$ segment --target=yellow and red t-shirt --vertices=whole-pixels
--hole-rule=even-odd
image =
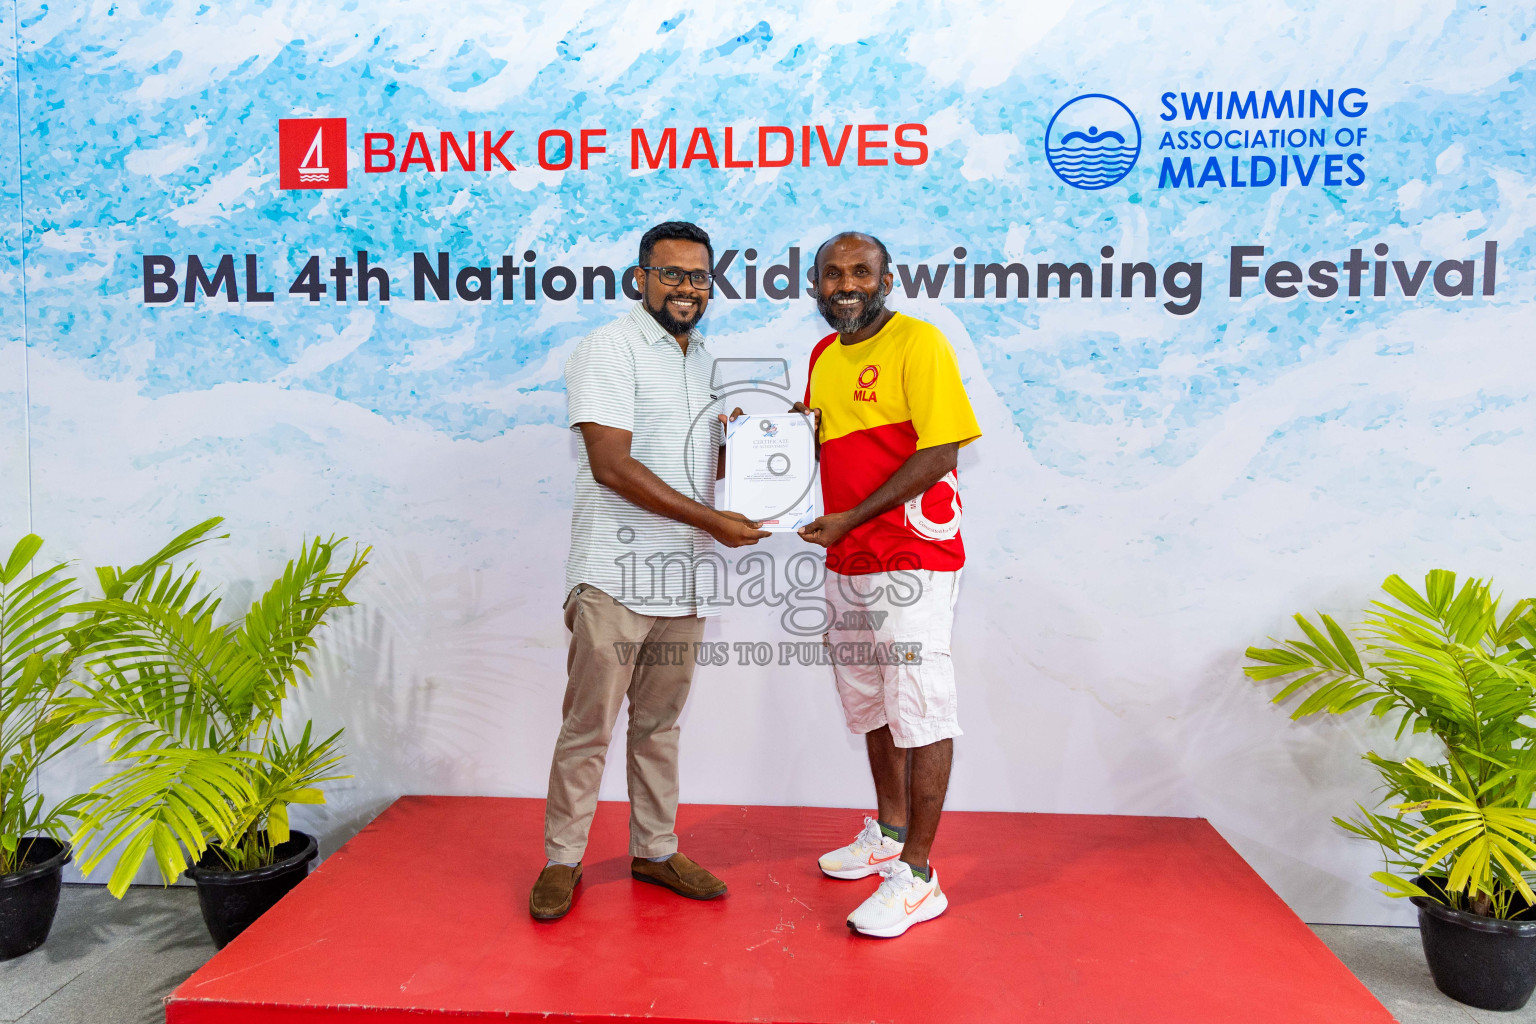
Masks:
[[[837,333],[820,340],[811,354],[805,402],[820,411],[821,477],[824,512],[831,514],[851,510],[889,479],[917,450],[955,442],[963,446],[981,435],[980,429],[964,389],[954,351],[942,333],[932,325],[897,312],[874,337],[853,345],[840,344]],[[961,513],[957,476],[952,472],[914,501],[895,507],[856,528],[828,550],[827,568],[844,575],[860,575],[897,569],[959,570],[964,564],[964,547],[959,532]]]

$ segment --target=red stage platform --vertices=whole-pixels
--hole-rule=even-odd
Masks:
[[[412,1022],[426,1019],[696,1022],[1178,1022],[1392,1024],[1390,1015],[1203,819],[947,812],[934,859],[951,902],[947,914],[890,941],[856,937],[844,925],[846,914],[875,888],[876,880],[834,881],[818,873],[816,855],[849,839],[863,823],[858,810],[685,805],[678,824],[684,851],[728,880],[730,893],[713,903],[689,901],[628,877],[626,805],[603,803],[598,812],[577,902],[565,920],[538,924],[526,914],[527,892],[542,865],[542,800],[406,797],[396,802],[274,909],[177,989],[167,1000],[168,1024],[249,1024],[253,1022]]]

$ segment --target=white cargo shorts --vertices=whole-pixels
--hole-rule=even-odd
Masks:
[[[950,648],[954,608],[957,599],[960,571],[949,572],[913,569],[849,576],[827,572],[826,592],[832,611],[832,625],[824,640],[829,646],[837,689],[849,729],[860,735],[888,725],[897,748],[920,747],[962,734],[957,718],[955,681]]]

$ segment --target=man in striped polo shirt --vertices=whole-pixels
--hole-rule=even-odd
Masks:
[[[565,367],[569,427],[580,432],[564,616],[571,635],[563,719],[553,755],[546,808],[546,864],[530,893],[530,913],[540,921],[563,917],[572,904],[614,724],[624,697],[631,702],[626,744],[633,877],[695,899],[712,899],[726,893],[725,883],[677,851],[678,721],[693,678],[694,650],[715,593],[701,593],[696,576],[716,540],[730,547],[753,544],[769,534],[741,515],[712,508],[721,428],[711,389],[712,362],[697,327],[711,295],[713,255],[708,234],[689,222],[666,222],[649,229],[641,239],[634,280],[642,299],[629,313],[582,339]]]

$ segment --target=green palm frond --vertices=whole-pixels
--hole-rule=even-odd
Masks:
[[[366,552],[355,552],[349,563],[339,571],[332,571],[331,562],[339,540],[316,538],[306,545],[297,558],[288,564],[283,575],[249,609],[243,623],[242,635],[250,655],[261,665],[265,685],[253,685],[230,697],[259,705],[262,712],[273,713],[301,674],[310,674],[305,658],[317,646],[314,634],[330,609],[351,606],[344,592],[366,563]]]
[[[121,898],[147,853],[153,852],[168,883],[204,852],[210,838],[227,844],[238,838],[239,809],[256,796],[249,778],[252,765],[261,761],[261,755],[245,751],[217,751],[164,748],[124,754],[132,763],[93,788],[96,799],[89,806],[74,840],[81,845],[80,868],[88,874],[119,844],[126,844],[107,885],[113,894]]]
[[[1369,704],[1373,716],[1398,715],[1398,733],[1430,733],[1442,741],[1447,759],[1434,765],[1412,758],[1399,761],[1369,751],[1365,756],[1380,774],[1392,817],[1360,808],[1356,819],[1334,819],[1346,831],[1379,844],[1390,869],[1446,878],[1445,893],[1455,904],[1497,917],[1521,911],[1514,897],[1536,905],[1529,876],[1536,878],[1536,726],[1536,601],[1520,600],[1501,616],[1500,599],[1483,579],[1457,580],[1455,573],[1436,569],[1427,574],[1421,591],[1394,574],[1382,582],[1387,601],[1372,601],[1354,639],[1328,616],[1294,617],[1304,637],[1269,648],[1249,648],[1246,675],[1257,681],[1288,681],[1273,699],[1277,704],[1300,698],[1291,715],[1297,719],[1320,713],[1341,714]],[[1422,891],[1393,870],[1372,875],[1394,896],[1439,894]]]
[[[123,597],[131,592],[138,598],[143,598],[154,580],[160,577],[173,560],[195,547],[209,540],[228,538],[227,533],[214,538],[208,535],[223,522],[222,517],[213,517],[179,534],[161,549],[140,564],[125,570],[105,566],[96,570],[103,595],[107,598]]]
[[[214,624],[212,606],[198,601],[185,608],[163,604],[138,604],[118,599],[93,604],[115,616],[120,625],[111,643],[103,644],[87,668],[96,683],[86,687],[93,695],[105,687],[112,691],[112,711],[119,715],[132,706],[135,716],[181,738],[181,742],[202,742],[218,747],[234,738],[238,727],[228,736],[218,735],[221,728],[239,717],[228,690],[248,687],[261,670],[231,626]]]

